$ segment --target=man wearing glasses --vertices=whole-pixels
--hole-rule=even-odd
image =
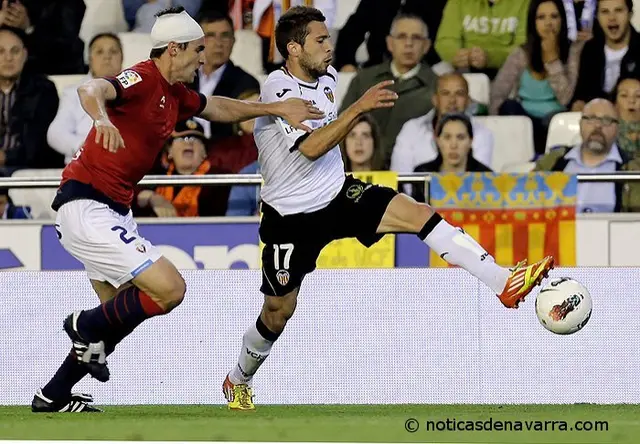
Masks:
[[[392,60],[364,69],[354,77],[342,102],[340,112],[342,112],[359,99],[370,87],[386,80],[394,80],[395,84],[390,88],[399,95],[395,107],[374,110],[371,114],[379,126],[383,137],[381,145],[384,151],[385,167],[389,166],[395,140],[402,127],[408,120],[425,115],[433,108],[431,98],[436,90],[437,76],[429,66],[420,62],[431,46],[426,24],[420,17],[406,14],[397,16],[393,21],[390,32],[386,41],[388,49],[392,56]]]
[[[215,10],[206,11],[197,19],[205,34],[205,63],[198,71],[192,88],[206,96],[215,95],[236,99],[242,96],[247,96],[252,93],[259,94],[260,85],[257,79],[233,63],[230,59],[235,41],[233,22],[230,17]],[[214,141],[218,139],[234,135],[233,125],[208,121],[200,118],[195,119],[203,126],[206,137]]]
[[[618,147],[616,141],[618,134],[618,115],[613,103],[604,99],[594,99],[585,106],[580,123],[580,134],[582,142],[572,147],[564,146],[556,148],[537,161],[536,171],[561,171],[572,174],[611,173],[640,169],[640,159],[630,160]],[[589,182],[578,184],[577,212],[617,212],[640,211],[640,189],[632,183]]]

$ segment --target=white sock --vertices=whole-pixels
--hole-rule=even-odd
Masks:
[[[246,384],[250,383],[253,376],[269,354],[274,342],[266,339],[260,334],[254,324],[244,333],[242,347],[237,364],[229,374],[230,381],[234,384]]]
[[[459,228],[454,227],[442,219],[432,230],[423,241],[446,261],[451,264],[462,267],[480,280],[498,295],[502,293],[506,285],[507,280],[511,273],[508,269],[497,265],[494,258],[480,245],[474,239]]]

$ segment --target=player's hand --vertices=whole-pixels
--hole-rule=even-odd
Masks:
[[[94,125],[96,129],[95,141],[98,145],[102,139],[102,148],[114,153],[119,149],[125,147],[123,139],[118,129],[107,119],[95,120]]]
[[[177,213],[175,208],[172,203],[159,194],[154,193],[150,198],[149,203],[151,207],[157,216],[161,218],[168,217],[177,217]]]
[[[388,80],[379,83],[367,90],[356,103],[356,105],[361,113],[365,113],[375,109],[393,107],[398,97],[397,93],[386,88],[394,84],[394,80]]]
[[[291,98],[277,104],[280,105],[276,114],[284,119],[294,128],[310,133],[313,130],[303,123],[305,120],[316,120],[324,118],[325,114],[319,109],[315,107],[311,101],[305,100],[298,98]]]

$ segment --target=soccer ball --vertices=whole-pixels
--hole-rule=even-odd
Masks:
[[[564,335],[575,333],[580,330],[587,324],[592,312],[592,299],[587,289],[580,283],[568,277],[552,279],[540,292],[536,299],[536,314],[541,324],[548,330],[554,333]]]

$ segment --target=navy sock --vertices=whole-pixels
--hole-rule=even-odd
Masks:
[[[145,320],[149,318],[163,313],[162,309],[147,295],[136,287],[133,286],[123,290],[112,299],[90,310],[82,312],[77,321],[78,330],[83,339],[90,342],[106,341],[117,331],[121,330],[130,332]]]
[[[74,385],[82,379],[88,372],[85,366],[80,364],[73,353],[74,352],[70,352],[65,359],[53,377],[46,386],[41,389],[44,396],[52,400],[63,400],[69,396]]]
[[[88,374],[87,367],[78,362],[72,351],[65,359],[53,377],[49,382],[42,390],[43,395],[48,398],[54,400],[64,400],[70,395],[72,388]],[[105,339],[105,351],[108,357],[115,349],[116,345],[132,332],[134,328],[120,328],[112,331],[107,339]]]

